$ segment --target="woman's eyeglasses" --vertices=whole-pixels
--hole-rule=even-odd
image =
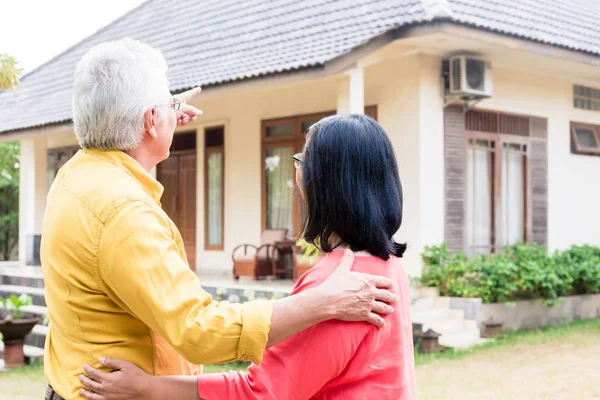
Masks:
[[[292,156],[295,168],[298,169],[305,164],[302,158],[302,153],[298,153]]]

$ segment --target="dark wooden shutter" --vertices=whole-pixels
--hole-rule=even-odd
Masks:
[[[444,148],[445,168],[445,181],[444,185],[445,201],[445,238],[449,250],[453,252],[464,251],[464,241],[465,211],[464,213],[465,193],[465,114],[460,106],[451,106],[444,109],[444,135],[445,144]]]
[[[531,242],[547,245],[548,227],[548,169],[547,134],[547,120],[543,118],[530,117],[530,139],[531,147],[529,155],[529,167],[531,210],[531,217],[530,221],[531,225],[531,236],[526,239]]]

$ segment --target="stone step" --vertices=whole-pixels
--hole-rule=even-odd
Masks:
[[[32,346],[26,344],[24,347],[25,360],[26,364],[33,364],[37,362],[43,362],[44,350],[38,347]],[[0,358],[2,358],[4,350],[4,343],[0,340]]]
[[[469,330],[468,331],[453,333],[446,334],[439,337],[439,341],[440,345],[457,349],[465,349],[475,345],[486,343],[489,339],[484,339],[479,336],[479,331]]]
[[[25,344],[28,345],[39,348],[44,348],[47,335],[48,335],[49,327],[44,325],[39,325],[39,324],[35,326],[30,334],[26,336],[25,340]]]
[[[426,298],[434,298],[439,296],[439,293],[437,288],[427,287],[410,287],[410,291],[411,299]]]
[[[439,320],[431,321],[427,323],[423,324],[423,331],[428,331],[426,330],[431,329],[438,333],[442,334],[446,334],[464,332],[475,332],[479,333],[476,327],[474,327],[470,324],[466,324],[464,320],[458,320],[446,319],[444,320]]]
[[[446,297],[422,297],[418,298],[412,298],[412,307],[416,309],[441,308],[450,309],[450,298]]]
[[[433,307],[431,308],[420,308],[412,309],[411,312],[412,321],[416,323],[425,323],[432,320],[448,319],[450,314],[450,310],[446,308],[439,308]]]
[[[45,320],[48,315],[48,311],[47,307],[43,306],[40,306],[32,305],[30,306],[26,306],[22,308],[25,312],[33,315],[40,318],[41,322],[40,323],[45,325],[49,321],[45,321]]]
[[[23,286],[40,288],[44,288],[43,274],[39,273],[27,272],[23,272],[18,270],[14,270],[10,268],[4,268],[0,273],[1,277],[0,284],[5,285]]]
[[[46,307],[44,295],[44,289],[42,288],[12,285],[0,285],[0,297],[8,297],[13,294],[19,296],[22,294],[27,294],[31,296],[33,300],[33,305]]]

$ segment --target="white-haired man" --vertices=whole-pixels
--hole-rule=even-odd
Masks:
[[[159,205],[163,188],[148,172],[168,156],[175,128],[195,120],[201,112],[187,103],[200,89],[194,89],[172,98],[168,87],[166,62],[159,51],[130,38],[95,46],[77,64],[74,83],[73,114],[75,131],[82,149],[59,172],[49,192],[42,236],[41,257],[46,286],[46,297],[51,323],[45,351],[45,369],[49,385],[46,399],[76,399],[81,385],[78,378],[85,363],[100,368],[98,359],[103,356],[125,358],[153,375],[195,374],[201,372],[195,364],[227,362],[238,359],[260,363],[264,349],[285,339],[312,325],[327,319],[365,320],[382,327],[383,321],[379,314],[394,311],[387,303],[395,301],[394,295],[384,289],[392,285],[388,279],[349,272],[353,255],[348,255],[337,273],[321,286],[285,299],[234,304],[216,302],[200,287],[200,282],[188,266],[181,234]]]

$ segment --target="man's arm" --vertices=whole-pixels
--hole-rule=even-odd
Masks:
[[[396,301],[395,295],[381,288],[391,288],[392,282],[387,278],[350,271],[355,258],[351,250],[346,250],[340,264],[324,283],[316,287],[304,290],[294,295],[275,302],[267,348],[274,345],[320,322],[331,319],[337,319],[347,321],[367,321],[381,328],[385,326],[384,320],[379,314],[389,314],[393,312],[393,308],[385,303],[392,303]]]
[[[348,320],[367,320],[381,323],[381,318],[373,313],[391,312],[391,307],[375,300],[394,301],[394,295],[375,286],[391,287],[391,280],[347,272],[351,264],[351,257],[347,257],[348,266],[332,276],[325,284],[299,295],[276,301],[258,301],[241,304],[214,301],[201,287],[199,281],[179,253],[168,224],[157,210],[142,202],[135,201],[121,206],[107,219],[99,246],[99,276],[107,294],[124,309],[141,320],[164,338],[189,361],[200,364],[229,362],[238,359],[260,363],[266,344],[273,345],[319,322],[333,318]]]

